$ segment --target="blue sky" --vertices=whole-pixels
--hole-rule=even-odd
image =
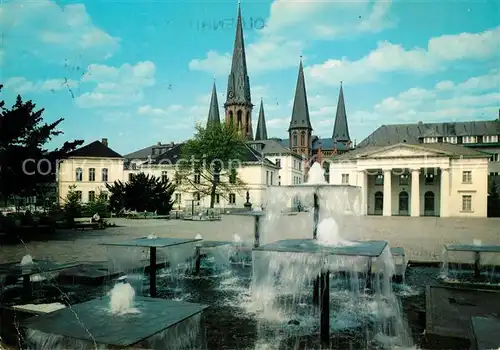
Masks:
[[[298,1],[278,0],[273,2],[243,0],[241,5],[245,26],[244,30],[254,111],[253,122],[256,128],[259,101],[263,97],[269,135],[286,138],[300,55],[303,55],[310,109],[314,133],[322,137],[331,137],[340,81],[343,81],[351,137],[359,142],[382,124],[496,119],[500,105],[500,4],[497,0],[471,1]],[[0,4],[0,23],[3,44],[0,48],[0,80],[5,86],[1,97],[11,104],[18,93],[46,109],[45,117],[48,121],[61,117],[66,118],[60,128],[66,133],[52,142],[55,147],[67,139],[84,139],[87,143],[106,137],[113,149],[124,154],[158,142],[180,141],[191,137],[196,121],[206,121],[212,83],[215,76],[220,104],[224,103],[234,35],[237,1],[123,1],[95,0],[87,1],[11,0]]]

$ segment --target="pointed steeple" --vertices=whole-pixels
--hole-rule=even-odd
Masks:
[[[289,131],[293,129],[307,129],[312,130],[309,113],[307,98],[303,68],[302,60],[302,56],[301,56],[298,75],[293,106],[291,121],[290,122]]]
[[[214,79],[210,105],[207,122],[207,128],[211,125],[218,124],[220,123],[220,118],[218,100],[217,96],[215,80]]]
[[[351,143],[348,126],[346,112],[342,82],[341,83],[337,108],[334,126],[332,138],[334,142],[347,143]]]
[[[255,140],[266,140],[268,139],[267,134],[267,129],[265,119],[264,109],[263,104],[263,100],[261,99],[260,109],[259,114],[257,128],[256,133]]]
[[[251,100],[250,85],[247,70],[246,57],[244,43],[241,9],[239,2],[238,5],[237,23],[232,60],[231,71],[228,80],[226,105],[236,104],[251,105]]]

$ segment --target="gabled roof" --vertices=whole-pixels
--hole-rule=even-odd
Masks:
[[[152,159],[151,164],[177,164],[182,158],[182,144],[177,144],[177,145],[160,155]],[[265,158],[262,154],[257,151],[252,149],[247,145],[245,145],[243,150],[242,161],[245,163],[264,163],[269,166],[276,166],[275,164]]]
[[[300,61],[297,82],[294,99],[291,119],[289,127],[289,131],[293,129],[299,129],[304,128],[312,130],[310,119],[307,97],[304,74],[303,69],[302,58]]]
[[[332,138],[320,138],[316,136],[312,136],[312,149],[315,150],[319,150],[320,148],[323,150],[331,150],[335,149],[342,150],[351,149],[344,143],[339,143],[335,144]],[[280,139],[279,141],[281,145],[285,147],[289,147],[290,143],[290,139]]]
[[[68,157],[77,157],[106,158],[123,158],[122,156],[110,148],[105,145],[100,141],[95,141],[80,148],[68,154]]]
[[[378,153],[387,151],[401,147],[424,151],[434,153],[438,156],[444,156],[452,158],[489,158],[490,154],[459,145],[447,143],[419,144],[397,143],[397,144],[385,146],[369,146],[355,149],[346,153],[339,155],[333,161],[352,160],[363,158],[369,158]]]
[[[382,125],[360,143],[357,147],[376,146],[384,146],[402,142],[413,143],[419,143],[419,139],[423,137],[469,136],[500,135],[500,120],[493,120],[489,121],[450,122],[444,123],[424,123],[404,124]]]
[[[285,155],[294,155],[298,157],[302,156],[294,152],[289,148],[281,143],[282,140],[272,139],[267,140],[251,141],[246,143],[252,147],[255,145],[259,147],[260,151],[259,151],[263,156],[270,155],[274,155],[278,154]]]
[[[153,149],[158,149],[163,152],[168,150],[175,146],[177,144],[172,143],[166,144],[159,143],[154,145],[150,146],[144,148],[125,155],[123,157],[129,160],[145,160],[153,156]]]

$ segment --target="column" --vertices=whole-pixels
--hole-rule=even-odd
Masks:
[[[384,175],[384,183],[383,188],[384,186],[383,195],[383,216],[392,216],[392,169],[383,169]]]
[[[411,204],[410,208],[412,217],[416,217],[420,216],[420,187],[419,189],[420,181],[420,168],[416,169],[411,169],[411,194],[410,196],[411,200]]]
[[[368,199],[368,175],[366,171],[364,170],[358,170],[358,183],[357,185],[361,187],[361,196],[359,206],[360,204],[360,215],[367,215]]]
[[[440,180],[440,217],[449,217],[449,211],[448,209],[450,204],[449,201],[450,195],[449,197],[450,177],[450,172],[449,168],[440,168],[441,173]]]

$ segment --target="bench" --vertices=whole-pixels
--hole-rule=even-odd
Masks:
[[[92,220],[92,218],[88,217],[90,218],[75,218],[74,221],[74,225],[75,229],[79,229],[84,230],[87,228],[93,229],[97,229],[99,227],[99,223]]]

